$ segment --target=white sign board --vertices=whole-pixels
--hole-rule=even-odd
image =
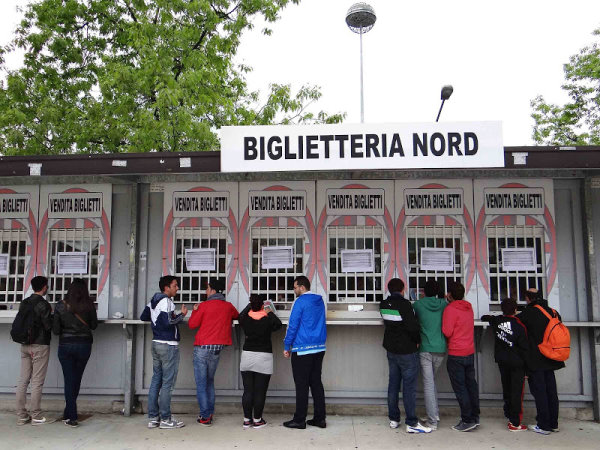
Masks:
[[[58,252],[57,259],[57,274],[87,274],[88,272],[87,252]]]
[[[454,249],[442,248],[421,248],[421,260],[420,269],[426,271],[454,271]]]
[[[302,217],[306,216],[306,191],[249,191],[249,217]]]
[[[10,258],[9,254],[0,254],[0,275],[9,275],[9,258]]]
[[[292,246],[273,246],[271,247],[262,247],[261,252],[261,269],[290,269],[294,267],[294,250]]]
[[[198,217],[229,217],[229,192],[195,192],[173,192],[173,217],[177,218]]]
[[[216,270],[216,251],[212,248],[207,249],[185,249],[185,261],[187,270],[192,271],[212,271]]]
[[[30,202],[30,194],[26,193],[13,193],[9,194],[0,194],[0,218],[29,218]]]
[[[462,215],[464,206],[463,189],[404,189],[405,212],[407,216],[430,215]]]
[[[502,271],[535,271],[537,268],[535,253],[535,248],[512,248],[510,249],[501,249],[502,255]]]
[[[485,213],[488,215],[543,215],[545,206],[544,188],[484,188],[484,199]]]
[[[99,192],[90,193],[86,192],[77,192],[73,193],[52,193],[48,194],[48,219],[69,218],[98,218],[102,217],[103,205],[103,194]]]
[[[327,189],[327,213],[329,216],[344,215],[361,215],[380,216],[384,215],[385,209],[385,193],[384,189]]]
[[[363,249],[359,250],[341,250],[341,271],[345,273],[352,272],[374,272],[374,255],[372,249]]]
[[[257,172],[280,171],[392,169],[425,168],[467,168],[504,167],[504,153],[501,122],[446,122],[442,123],[374,124],[297,125],[224,127],[220,129],[221,146],[221,172]]]

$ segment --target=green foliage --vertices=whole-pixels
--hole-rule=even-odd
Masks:
[[[532,115],[535,121],[533,136],[536,143],[547,145],[600,145],[600,43],[596,42],[584,48],[576,55],[572,56],[569,63],[564,66],[566,82],[561,86],[568,94],[570,101],[562,106],[547,104],[542,96],[537,97],[530,103],[534,111]],[[596,36],[600,36],[600,28],[592,32]]]
[[[233,63],[243,32],[252,28],[254,19],[262,19],[268,24],[276,21],[281,10],[290,3],[298,4],[299,0],[41,0],[28,6],[13,42],[0,50],[0,66],[6,53],[18,48],[25,50],[24,64],[21,69],[7,73],[6,82],[0,85],[0,152],[6,155],[31,154],[90,153],[216,150],[219,145],[215,131],[224,125],[288,123],[337,123],[344,115],[312,114],[306,108],[322,95],[317,87],[304,87],[294,95],[289,85],[271,85],[266,104],[260,105],[258,92],[249,92],[244,76],[251,68]]]

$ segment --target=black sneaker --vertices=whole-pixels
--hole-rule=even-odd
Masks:
[[[297,422],[292,419],[283,423],[283,426],[287,428],[298,429],[305,429],[306,427],[306,422]]]
[[[468,423],[464,422],[461,420],[458,424],[452,427],[451,428],[456,431],[465,432],[466,432],[470,431],[474,429],[478,426],[476,422]]]
[[[253,428],[258,429],[266,426],[267,424],[267,422],[262,418],[258,421],[253,421]]]
[[[326,421],[324,420],[320,420],[310,419],[306,421],[307,426],[308,425],[313,426],[321,428],[326,428]]]
[[[76,420],[66,419],[68,420],[63,420],[63,423],[67,426],[74,428],[78,427],[79,425],[77,421]]]

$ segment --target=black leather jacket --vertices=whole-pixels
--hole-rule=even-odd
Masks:
[[[86,325],[76,317],[73,313],[69,312],[67,306],[63,301],[59,301],[55,308],[52,329],[53,333],[60,336],[59,343],[78,342],[93,342],[92,330],[96,329],[98,324],[97,314],[95,309],[79,315],[88,324]]]
[[[35,334],[31,343],[38,345],[49,345],[51,340],[52,318],[52,310],[50,304],[40,295],[34,293],[29,297],[22,301],[21,306],[22,307],[24,303],[33,303],[34,319],[34,326],[33,331]]]

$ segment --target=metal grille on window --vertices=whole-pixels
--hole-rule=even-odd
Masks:
[[[361,303],[382,301],[384,293],[382,267],[382,256],[383,228],[379,226],[357,226],[355,227],[328,227],[327,231],[329,246],[329,264],[328,277],[330,302],[352,302]],[[342,250],[362,250],[369,249],[373,251],[374,263],[374,272],[342,272],[342,262],[341,258]]]
[[[80,278],[87,281],[89,293],[95,303],[97,300],[97,296],[99,268],[99,240],[100,228],[86,228],[84,229],[52,229],[49,234],[48,253],[48,271],[49,287],[47,295],[47,300],[51,302],[56,302],[64,298],[70,285],[71,281],[75,278]],[[57,269],[58,257],[59,252],[87,252],[87,273],[83,274],[59,274]]]
[[[8,275],[0,275],[0,304],[7,304],[20,302],[23,298],[23,294],[26,265],[27,230],[23,229],[17,229],[15,230],[0,230],[0,254],[8,255],[7,265]]]
[[[187,303],[196,303],[206,299],[205,291],[209,280],[213,278],[218,278],[226,282],[227,235],[227,229],[223,227],[182,227],[176,228],[175,237],[174,260],[175,274],[179,281],[178,302]],[[186,265],[185,254],[185,249],[215,249],[215,270],[189,270]]]
[[[444,293],[448,292],[448,285],[453,282],[463,282],[463,263],[462,226],[457,226],[407,226],[408,260],[409,273],[408,280],[408,290],[407,294],[412,302],[424,296],[424,288],[427,281],[432,279],[437,280]],[[422,270],[421,265],[421,248],[441,248],[454,250],[454,271],[432,270]]]
[[[490,303],[500,303],[503,298],[512,297],[522,304],[525,300],[523,295],[528,288],[537,288],[543,295],[546,287],[546,270],[544,250],[544,230],[543,226],[523,225],[515,225],[513,226],[488,226],[486,230],[488,245],[489,281],[490,293]],[[535,262],[535,270],[511,271],[503,271],[502,266],[502,250],[511,248],[534,248]]]
[[[265,294],[267,298],[275,303],[290,306],[294,302],[293,280],[298,276],[303,275],[304,259],[304,244],[305,234],[302,228],[255,227],[251,229],[251,293]],[[293,247],[294,263],[292,268],[262,269],[262,247],[289,246]]]

